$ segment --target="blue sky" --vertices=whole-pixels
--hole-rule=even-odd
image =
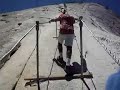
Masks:
[[[120,11],[119,7],[120,3],[120,0],[1,0],[0,3],[0,13],[8,12],[12,11],[16,11],[30,8],[41,6],[53,4],[57,4],[67,2],[94,2],[102,5],[109,8],[109,9],[113,10],[116,14],[120,15]]]

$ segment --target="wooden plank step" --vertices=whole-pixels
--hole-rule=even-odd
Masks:
[[[44,76],[40,76],[39,79],[40,82],[44,82],[50,80],[50,81],[53,80],[51,81],[60,80],[65,80],[69,81],[75,79],[85,79],[83,78],[89,79],[93,78],[93,75],[89,72],[84,73],[83,75],[79,74],[75,74],[71,76],[66,76],[68,75],[62,76],[52,76],[48,77]],[[36,78],[27,78],[23,79],[26,80],[30,82],[26,82],[25,86],[31,85],[30,86],[35,83],[36,83],[38,79]]]

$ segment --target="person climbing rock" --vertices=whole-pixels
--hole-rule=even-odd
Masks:
[[[57,61],[58,59],[60,63],[61,63],[65,62],[64,60],[63,62],[63,45],[62,47],[63,41],[65,41],[64,45],[65,45],[67,49],[66,54],[66,60],[67,58],[66,63],[66,67],[64,68],[68,70],[70,66],[70,63],[72,54],[72,50],[73,40],[75,36],[74,33],[74,28],[75,18],[72,16],[71,16],[67,13],[66,12],[65,8],[58,18],[52,19],[48,22],[54,22],[59,21],[60,23],[60,29],[58,39],[58,44],[59,56],[57,57]]]

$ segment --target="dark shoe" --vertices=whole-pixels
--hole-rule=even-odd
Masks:
[[[58,56],[57,59],[58,60],[63,60],[63,57]]]
[[[63,59],[63,57],[62,59],[59,55],[57,58],[57,60],[61,65],[65,66],[66,64],[66,63]]]
[[[73,75],[66,74],[65,77],[66,81],[71,81],[72,79],[72,77]]]
[[[70,67],[72,66],[65,66],[65,71],[70,71]]]
[[[71,70],[72,68],[72,66],[65,66],[65,71],[67,74],[67,76],[72,76],[73,74]]]

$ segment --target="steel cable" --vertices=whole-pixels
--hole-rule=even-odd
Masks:
[[[77,39],[76,40],[76,36],[75,38],[77,45],[79,52],[80,54],[80,50]],[[91,80],[93,85],[95,89],[96,90],[97,90],[94,82],[92,78]],[[90,73],[89,69],[88,72]],[[83,90],[83,87],[82,88]]]
[[[11,52],[16,46],[16,45],[22,41],[33,29],[36,25],[32,25],[34,26],[30,29],[29,30],[23,37],[19,40],[18,41],[6,54],[1,58],[0,59],[1,60]]]
[[[36,46],[35,44],[35,46],[27,60],[19,76],[17,81],[12,89],[13,90],[15,90],[16,87],[18,82],[20,79],[26,66],[28,62],[33,54],[34,50],[35,52]]]
[[[52,64],[49,75],[48,74],[48,78],[47,89],[45,90],[48,90],[49,86],[49,78],[52,72],[53,67],[54,63],[54,60],[53,60]],[[57,47],[56,47],[54,55],[54,58],[55,58],[57,51]]]
[[[35,46],[27,60],[23,68],[17,81],[12,89],[13,90],[15,90],[17,84],[22,75],[23,72],[28,62],[33,54],[34,50],[35,52],[36,46],[35,44]],[[23,40],[21,39],[24,39],[30,32],[36,25],[35,25],[22,37],[19,41],[19,42]],[[40,32],[39,34],[41,34]],[[39,36],[39,38],[40,38],[40,37]]]
[[[75,38],[76,42],[79,52],[80,54],[81,52],[81,51],[78,44],[76,37]],[[67,11],[67,6],[64,2],[64,7]],[[95,88],[95,90],[96,90],[96,88],[94,83],[92,79],[91,79],[93,84]],[[82,90],[83,90],[83,82],[82,84]],[[77,14],[76,16],[78,17]],[[89,70],[88,71],[90,74]],[[82,81],[84,81],[83,79]],[[82,20],[82,22],[83,22],[83,21]]]

